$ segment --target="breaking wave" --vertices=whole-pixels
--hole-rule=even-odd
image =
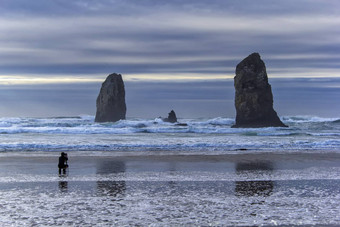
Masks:
[[[325,134],[321,133],[309,132],[308,129],[317,130],[334,129],[339,127],[340,118],[324,118],[309,116],[303,116],[283,117],[281,120],[291,128],[275,128],[245,129],[235,129],[230,127],[234,124],[234,119],[221,117],[210,119],[180,119],[180,124],[164,122],[160,118],[152,119],[133,119],[123,120],[113,123],[96,123],[93,116],[82,116],[80,117],[68,117],[46,118],[0,118],[0,134],[42,133],[55,134],[122,134],[145,133],[202,133],[213,134],[238,133],[243,134],[247,133],[265,136],[266,135],[279,135],[277,136],[306,134],[311,135],[339,135],[339,132],[328,132]]]
[[[314,149],[331,149],[340,150],[340,118],[323,118],[311,116],[300,116],[282,117],[282,121],[290,127],[286,128],[232,128],[235,119],[221,117],[209,119],[179,119],[179,123],[174,123],[163,122],[160,118],[152,119],[140,119],[136,118],[124,120],[113,123],[94,123],[94,116],[79,116],[75,117],[37,118],[0,118],[0,151],[4,152],[11,151],[142,151],[219,151],[251,150]]]

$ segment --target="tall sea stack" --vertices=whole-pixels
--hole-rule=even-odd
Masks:
[[[232,127],[239,128],[247,128],[270,127],[288,127],[282,123],[277,114],[273,108],[273,97],[270,84],[268,83],[268,79],[264,62],[261,59],[259,53],[253,53],[239,63],[236,68],[236,76],[234,77],[235,97],[236,119],[236,124]]]
[[[108,76],[102,85],[101,89],[96,101],[97,110],[96,113],[95,122],[115,122],[122,119],[125,119],[126,115],[125,92],[124,83],[121,75],[114,73]]]

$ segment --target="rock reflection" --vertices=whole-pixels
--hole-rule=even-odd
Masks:
[[[108,196],[115,197],[124,195],[126,189],[126,185],[125,181],[97,181],[97,191],[100,196]]]
[[[274,187],[274,183],[271,181],[238,181],[234,184],[236,184],[235,188],[235,192],[236,196],[262,196],[266,197],[271,195]]]
[[[274,166],[273,166],[272,162],[244,162],[240,163],[237,163],[236,166],[236,171],[237,173],[241,173],[243,171],[254,171],[261,170],[272,171],[274,170]]]
[[[68,182],[66,181],[59,181],[58,186],[59,184],[59,188],[61,192],[67,192],[68,190]]]
[[[124,195],[126,189],[126,185],[125,181],[97,181],[97,191],[100,197],[101,196],[108,196],[115,197],[119,196]],[[97,174],[117,174],[125,172],[126,168],[125,162],[117,160],[106,160],[104,161],[99,161],[97,164]]]
[[[271,195],[273,191],[274,187],[274,182],[272,181],[236,181],[235,184],[235,195],[238,196],[261,196],[266,197]],[[252,163],[246,162],[248,163],[237,163],[236,167],[236,171],[238,174],[242,174],[244,172],[249,171],[247,172],[258,171],[273,171],[274,169],[273,164],[270,162],[250,162]]]
[[[97,174],[105,174],[120,173],[125,172],[126,169],[125,162],[117,160],[105,160],[101,161],[98,161],[97,164],[97,171],[96,169]]]

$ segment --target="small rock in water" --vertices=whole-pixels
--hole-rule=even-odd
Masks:
[[[175,113],[174,110],[170,110],[172,111],[168,114],[168,118],[163,119],[164,122],[168,122],[173,123],[177,122],[177,118]]]
[[[176,124],[176,126],[188,126],[188,124],[186,123],[180,123]]]

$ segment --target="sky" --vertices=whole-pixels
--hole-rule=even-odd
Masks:
[[[92,115],[96,112],[95,101],[100,89],[101,84],[110,73],[119,73],[123,75],[126,91],[127,117],[142,117],[151,118],[166,115],[173,108],[179,117],[235,117],[233,80],[236,65],[251,53],[259,52],[266,65],[269,81],[272,86],[274,98],[274,107],[279,115],[312,115],[330,117],[339,117],[340,75],[340,0],[288,0],[284,1],[264,0],[255,1],[251,0],[109,0],[98,1],[86,0],[0,0],[0,117],[34,116],[38,117]]]

